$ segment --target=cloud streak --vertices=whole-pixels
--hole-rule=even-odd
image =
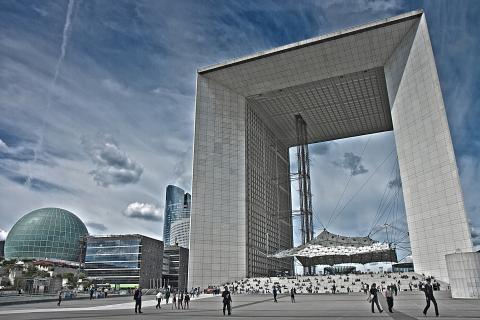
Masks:
[[[66,48],[68,41],[70,31],[71,19],[73,13],[74,5],[74,0],[69,0],[66,14],[66,18],[63,30],[61,47],[60,54],[54,69],[54,74],[53,78],[51,82],[50,89],[47,94],[47,104],[45,112],[47,114],[50,112],[52,97],[53,88],[55,87],[57,80],[66,52]],[[45,122],[41,130],[37,145],[32,149],[33,153],[33,164],[35,164],[37,160],[37,155],[41,150],[43,146],[44,138],[44,130]],[[32,178],[30,172],[32,170],[28,170],[27,181],[26,179],[25,185],[32,185]]]
[[[101,231],[102,232],[107,230],[107,228],[104,224],[95,222],[87,222],[85,223],[88,228],[91,228],[97,231]]]

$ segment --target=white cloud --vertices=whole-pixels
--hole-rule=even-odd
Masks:
[[[135,202],[128,205],[124,211],[124,215],[131,218],[140,219],[151,221],[162,221],[163,217],[162,210],[153,204],[145,203]]]
[[[1,139],[0,140],[0,152],[6,152],[8,151],[8,147],[5,142]]]
[[[5,240],[8,234],[9,233],[5,231],[0,229],[0,241]]]
[[[82,142],[86,152],[90,155],[91,159],[96,165],[96,169],[90,172],[97,184],[104,187],[108,187],[110,185],[120,185],[139,182],[138,181],[143,172],[143,167],[128,157],[126,153],[121,150],[116,142],[109,136],[99,134],[95,139],[83,137]]]
[[[114,93],[120,94],[125,96],[129,96],[132,94],[131,93],[128,87],[110,78],[106,78],[101,81],[102,84],[105,88]]]

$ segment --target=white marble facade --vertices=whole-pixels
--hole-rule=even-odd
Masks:
[[[296,145],[295,114],[301,114],[307,124],[309,143],[324,141],[390,130],[394,131],[415,270],[448,281],[445,255],[456,251],[469,252],[472,246],[453,148],[425,17],[421,10],[395,17],[347,29],[198,70],[194,152],[189,274],[189,287],[215,285],[249,276],[249,260],[247,256],[249,241],[248,207],[249,191],[256,181],[247,181],[247,160],[252,158],[246,138],[250,126],[247,122],[247,110],[254,112],[286,148]],[[267,188],[280,188],[272,182]]]

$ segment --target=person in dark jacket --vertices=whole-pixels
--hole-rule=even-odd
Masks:
[[[374,308],[374,304],[376,304],[377,308],[380,313],[384,312],[383,311],[379,304],[378,299],[378,291],[374,282],[371,286],[369,293],[370,293],[368,298],[371,303],[371,307],[372,313],[375,313]]]
[[[184,309],[183,302],[184,298],[184,294],[183,291],[181,291],[178,298],[178,309]]]
[[[190,297],[188,292],[186,292],[184,300],[185,304],[184,302],[185,305],[185,309],[189,309],[189,305]]]
[[[273,288],[273,292],[274,302],[278,302],[277,299],[277,290],[275,285]]]
[[[166,304],[167,306],[169,301],[170,295],[170,290],[168,287],[165,293],[165,298]]]
[[[387,286],[387,288],[385,292],[385,295],[388,307],[390,313],[393,313],[393,310],[392,310],[394,303],[393,292],[391,291],[395,291],[392,289],[396,286],[393,284],[391,286]]]
[[[294,303],[295,303],[295,290],[293,287],[290,291],[291,298],[291,302]]]
[[[134,294],[135,306],[135,312],[136,314],[138,309],[138,313],[143,313],[141,310],[141,304],[142,294],[141,287],[139,287],[135,290]]]
[[[423,315],[424,313],[425,317],[430,306],[430,301],[432,301],[434,305],[436,317],[437,316],[438,318],[439,314],[438,307],[435,299],[433,293],[433,288],[431,284],[431,279],[429,278],[426,279],[427,283],[426,283],[423,288],[426,298],[426,306],[423,311]]]
[[[57,307],[58,305],[59,307],[62,301],[63,292],[61,291],[60,290],[58,297]]]
[[[231,315],[231,301],[232,303],[231,295],[229,291],[227,286],[225,286],[222,294],[223,302],[223,315],[225,315],[226,308],[228,312],[228,315]]]

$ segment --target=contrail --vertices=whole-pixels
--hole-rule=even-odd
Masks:
[[[72,20],[72,16],[74,9],[74,0],[69,0],[66,14],[66,18],[63,30],[63,34],[62,39],[60,55],[55,66],[54,72],[54,76],[50,84],[50,87],[47,94],[47,103],[45,113],[46,114],[49,112],[51,105],[52,92],[55,87],[66,52],[66,49],[69,38],[70,32],[70,28]],[[26,181],[25,180],[25,185],[30,186],[31,184],[31,170],[32,164],[35,164],[37,160],[37,155],[41,150],[43,146],[44,135],[45,119],[41,128],[39,139],[36,145],[33,149],[33,159],[29,166],[29,170]]]

